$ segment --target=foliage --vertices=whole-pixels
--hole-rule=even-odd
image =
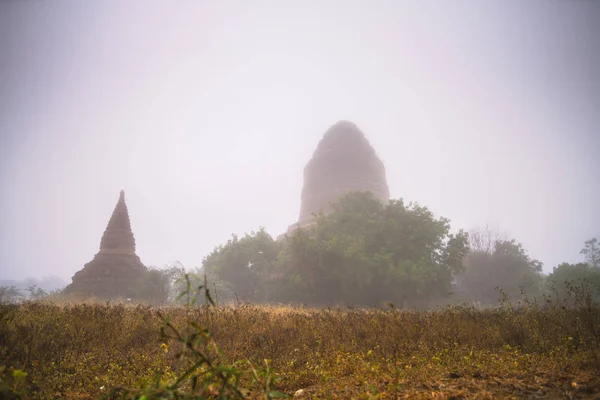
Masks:
[[[580,303],[582,297],[579,288],[584,287],[589,295],[586,300],[600,304],[600,265],[597,264],[600,260],[600,250],[597,239],[593,238],[585,242],[584,248],[580,252],[585,258],[585,262],[581,262],[576,264],[563,263],[553,269],[553,272],[546,278],[545,287],[546,293],[550,294],[556,300],[564,303],[568,305],[575,303]]]
[[[320,309],[258,306],[153,308],[141,305],[25,303],[0,305],[0,367],[0,396],[11,394],[33,399],[58,398],[94,399],[113,394],[137,399],[166,397],[193,398],[218,398],[222,382],[205,364],[191,374],[185,375],[199,358],[188,346],[200,350],[212,364],[229,377],[239,376],[237,389],[249,389],[243,395],[252,398],[266,398],[292,394],[299,390],[313,397],[366,398],[510,398],[597,396],[600,389],[597,372],[600,368],[600,308],[577,303],[568,309],[552,301],[546,304],[527,303],[480,311],[468,306],[455,306],[439,310],[415,311],[393,309]],[[193,376],[199,376],[196,389],[191,388]],[[207,376],[215,384],[203,385]]]
[[[274,240],[262,227],[256,232],[252,232],[240,238],[235,234],[226,244],[217,247],[203,260],[203,272],[219,284],[224,290],[218,290],[218,294],[225,300],[231,300],[235,296],[243,301],[262,302],[270,300],[268,281],[280,248],[280,244]]]
[[[262,229],[239,238],[236,234],[225,244],[218,247],[203,260],[203,271],[221,287],[216,291],[226,303],[234,298],[252,302],[300,302],[317,305],[345,304],[377,306],[390,301],[402,305],[426,305],[448,296],[454,275],[461,270],[463,258],[467,250],[466,235],[461,231],[454,235],[450,233],[449,220],[442,218],[436,218],[428,209],[417,204],[406,204],[401,200],[393,200],[385,207],[369,192],[349,194],[333,206],[333,211],[327,215],[316,216],[316,224],[309,230],[300,229],[281,241],[276,241]]]
[[[256,391],[255,386],[260,387],[264,379],[264,393],[265,399],[284,397],[281,393],[270,389],[272,380],[267,360],[265,362],[266,370],[255,368],[249,360],[238,361],[230,365],[212,336],[212,332],[193,319],[188,319],[186,328],[178,328],[165,316],[159,310],[158,315],[163,322],[160,331],[161,348],[166,352],[175,345],[177,350],[175,358],[181,365],[180,371],[172,376],[169,382],[163,382],[163,371],[158,370],[153,382],[144,384],[139,389],[123,387],[116,387],[110,393],[109,398],[156,399],[172,398],[189,399],[223,398],[240,399]],[[208,308],[216,305],[211,296],[206,277],[204,279],[204,284],[194,288],[188,274],[184,274],[187,289],[181,293],[179,298],[186,298],[186,310],[196,304],[198,294],[203,293]],[[250,388],[241,388],[240,383],[245,374],[249,377]],[[205,309],[210,313],[210,308]]]
[[[41,288],[34,284],[30,286],[26,289],[29,293],[29,297],[27,297],[31,300],[39,300],[49,295],[48,294],[48,293]]]
[[[523,293],[532,296],[540,296],[544,279],[541,277],[542,265],[538,260],[530,258],[522,245],[513,239],[508,240],[503,236],[489,230],[482,231],[477,230],[469,235],[473,250],[464,258],[465,271],[457,277],[456,287],[460,297],[466,300],[479,302],[488,305],[496,305],[503,295],[513,299],[521,298]]]
[[[600,305],[600,269],[594,267],[586,263],[571,264],[563,263],[553,269],[553,272],[548,276],[546,281],[547,291],[553,295],[555,299],[559,299],[569,304],[573,303],[578,296],[578,292],[574,288],[585,286],[590,294],[593,301]]]
[[[163,305],[173,301],[179,292],[177,287],[177,283],[185,273],[183,266],[173,266],[161,269],[155,268],[148,268],[142,277],[136,284],[133,290],[136,300],[145,302],[154,305]]]
[[[12,302],[20,300],[23,296],[20,290],[18,289],[14,286],[0,286],[0,303],[8,302]]]
[[[411,203],[407,205],[401,200],[393,200],[387,205],[383,205],[369,192],[357,192],[349,194],[333,206],[333,213],[317,216],[317,223],[309,230],[299,229],[284,241],[284,249],[278,258],[277,269],[281,289],[278,295],[280,301],[299,301],[311,304],[333,304],[338,303],[377,306],[389,301],[402,305],[424,305],[449,293],[453,276],[463,268],[461,262],[467,250],[466,235],[461,231],[454,235],[450,233],[449,221],[444,218],[436,218],[427,208]]]
[[[585,255],[585,261],[591,266],[600,269],[600,244],[597,238],[593,238],[585,242],[585,247],[581,250],[580,254]]]

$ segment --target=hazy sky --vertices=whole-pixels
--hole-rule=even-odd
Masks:
[[[0,278],[55,275],[68,279],[94,256],[121,189],[125,190],[138,253],[145,265],[160,266],[178,259],[188,268],[200,265],[204,256],[233,233],[243,234],[262,225],[275,237],[298,219],[303,169],[325,130],[340,119],[352,120],[363,130],[385,164],[392,197],[418,202],[450,220],[455,229],[493,224],[523,243],[530,255],[543,261],[546,272],[561,261],[576,262],[584,241],[600,234],[600,1],[555,0],[533,1],[347,1],[77,1],[1,0],[0,11]]]

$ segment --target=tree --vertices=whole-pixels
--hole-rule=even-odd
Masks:
[[[507,234],[501,231],[498,227],[494,227],[487,224],[485,226],[477,228],[471,230],[468,235],[470,252],[472,253],[479,252],[490,254],[494,252],[495,248],[497,242],[509,241],[510,239]]]
[[[30,286],[25,290],[29,292],[29,299],[32,300],[39,300],[49,295],[48,294],[48,293],[36,285],[35,284]]]
[[[575,264],[563,263],[553,269],[553,272],[546,278],[546,291],[563,301],[570,303],[576,302],[581,300],[583,296],[588,296],[595,301],[600,302],[600,246],[597,239],[593,238],[585,242],[585,246],[580,252],[585,258],[585,262]]]
[[[459,296],[466,300],[476,301],[489,305],[496,304],[501,297],[499,289],[506,295],[513,299],[520,297],[522,292],[529,296],[535,296],[541,293],[543,278],[541,277],[542,263],[529,257],[522,245],[513,239],[509,240],[504,239],[506,236],[497,232],[497,230],[486,229],[473,231],[470,236],[472,250],[464,260],[465,271],[457,277],[456,286]]]
[[[156,305],[162,305],[174,301],[177,295],[175,292],[177,290],[176,283],[185,272],[184,267],[178,263],[175,265],[161,269],[151,267],[147,269],[141,279],[138,281],[134,290],[136,300],[144,301]]]
[[[411,203],[407,205],[401,200],[391,200],[388,205],[383,205],[369,192],[355,192],[347,195],[334,205],[330,214],[318,216],[316,224],[309,230],[298,229],[292,236],[285,239],[284,248],[277,262],[278,277],[285,294],[281,299],[287,301],[300,301],[312,304],[326,304],[339,303],[377,306],[388,301],[401,305],[421,305],[446,296],[450,289],[453,276],[462,269],[462,260],[467,251],[467,235],[461,231],[454,235],[450,234],[449,220],[435,217],[427,208]]]
[[[586,262],[593,267],[600,268],[600,244],[597,238],[593,238],[585,242],[585,247],[581,250],[580,254],[584,255]]]
[[[8,302],[12,302],[20,300],[22,298],[22,294],[19,289],[18,289],[14,286],[0,286],[0,303]]]
[[[280,246],[264,229],[260,228],[257,232],[246,234],[241,238],[235,235],[224,245],[216,247],[203,261],[202,268],[211,282],[217,280],[222,287],[221,293],[232,293],[240,299],[246,301],[257,301],[261,302],[268,301],[270,297],[268,281],[272,275]]]
[[[570,303],[583,296],[589,296],[600,303],[600,270],[587,263],[581,263],[575,264],[563,263],[554,268],[552,273],[547,278],[546,282],[547,290],[551,296]]]

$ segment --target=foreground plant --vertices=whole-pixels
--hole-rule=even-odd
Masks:
[[[139,388],[116,387],[108,395],[108,399],[134,399],[141,400],[164,399],[242,399],[251,395],[256,398],[258,394],[265,399],[288,397],[284,394],[271,388],[274,381],[268,360],[264,360],[264,368],[255,367],[249,360],[238,360],[230,364],[213,338],[211,331],[189,316],[187,322],[187,331],[183,331],[172,324],[170,318],[159,311],[159,316],[163,322],[160,331],[161,347],[166,354],[171,348],[178,348],[175,358],[180,364],[185,366],[178,375],[170,377],[165,375],[163,371],[157,370],[153,381]],[[184,274],[186,288],[177,299],[186,298],[185,306],[188,311],[197,304],[198,294],[203,293],[205,300],[204,309],[209,314],[216,305],[209,291],[206,276],[203,284],[194,289],[188,274]]]

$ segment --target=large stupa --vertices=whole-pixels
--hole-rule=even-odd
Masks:
[[[299,227],[307,227],[315,223],[315,215],[322,212],[326,214],[331,211],[331,205],[349,193],[355,191],[365,192],[369,191],[373,193],[374,197],[385,203],[389,202],[389,192],[384,164],[379,158],[362,131],[354,123],[347,121],[340,121],[329,128],[320,141],[312,157],[304,168],[304,181],[301,196],[301,205],[298,222],[289,227],[287,233],[290,234]]]
[[[131,228],[128,211],[125,201],[124,191],[121,191],[119,199],[101,239],[99,251],[90,262],[84,265],[83,269],[75,273],[70,284],[65,288],[64,292],[68,293],[92,296],[105,299],[112,298],[136,298],[135,288],[136,283],[143,276],[147,269],[136,254],[135,249],[135,240]]]

